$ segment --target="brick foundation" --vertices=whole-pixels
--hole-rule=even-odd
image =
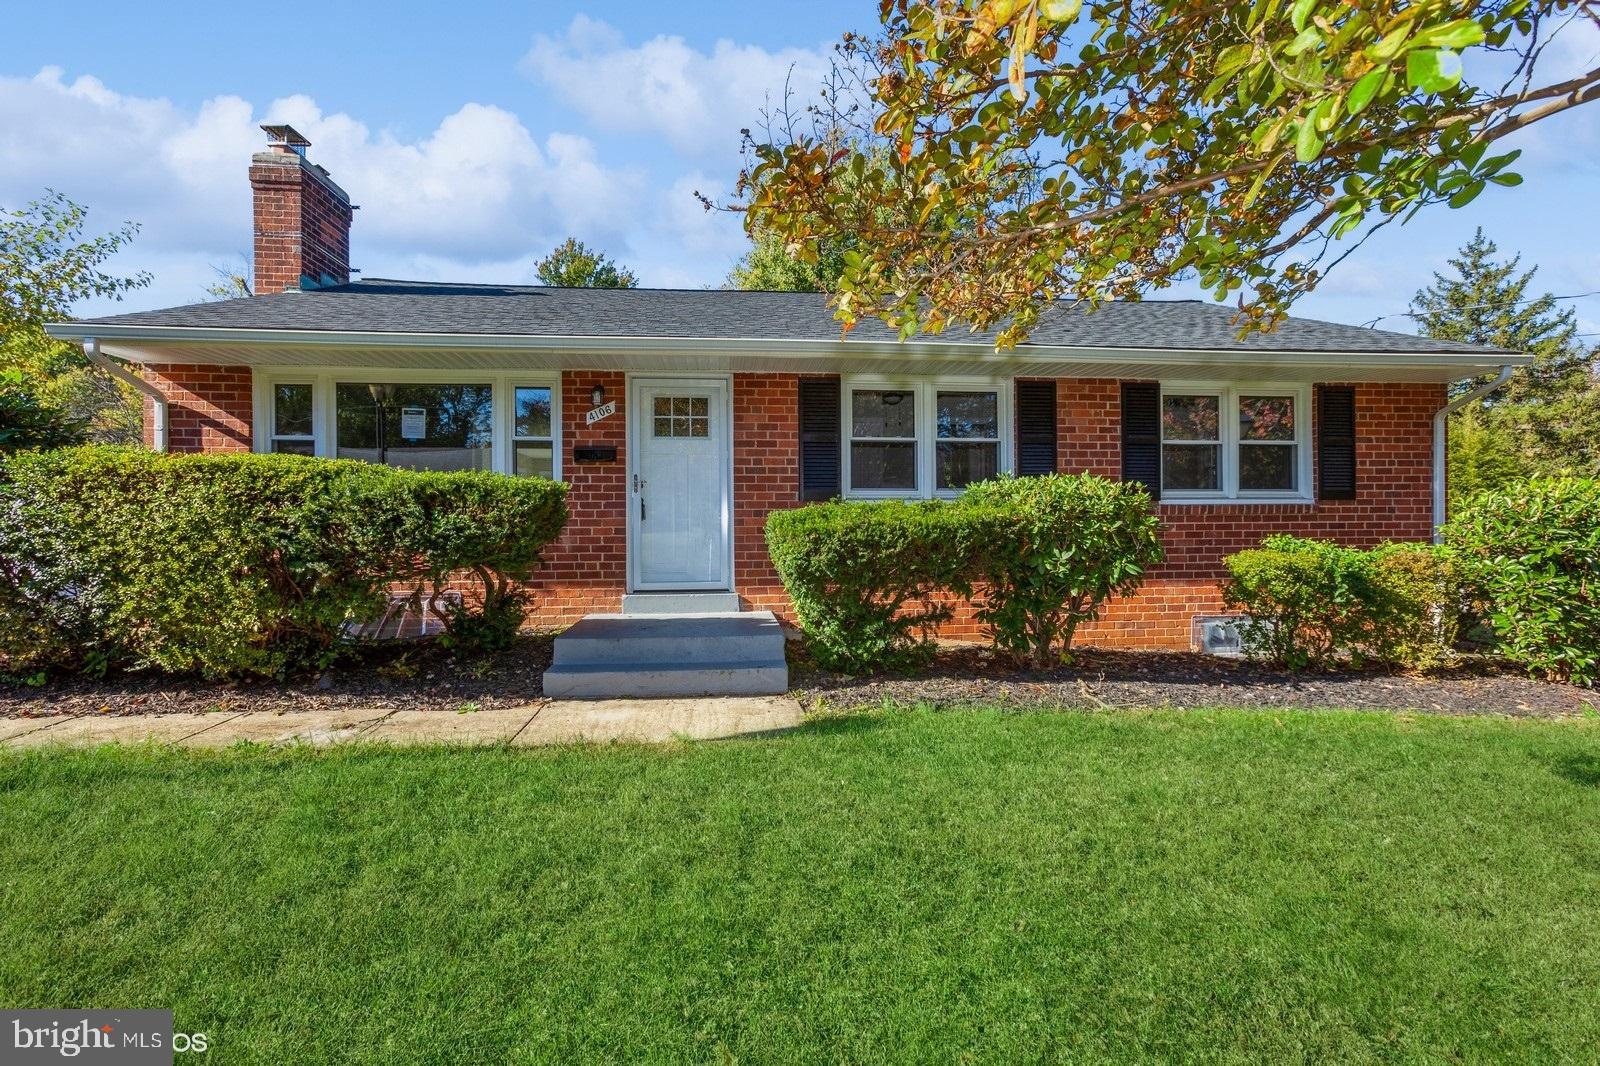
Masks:
[[[1356,384],[1359,484],[1356,500],[1293,504],[1160,504],[1167,558],[1135,596],[1111,604],[1104,618],[1083,630],[1084,642],[1119,647],[1189,648],[1194,616],[1220,613],[1221,558],[1279,532],[1327,538],[1363,547],[1389,540],[1425,540],[1430,536],[1431,416],[1446,399],[1442,384]],[[562,374],[562,472],[569,485],[570,521],[533,582],[535,624],[560,626],[595,611],[618,611],[626,585],[627,393],[624,373],[571,371]],[[746,607],[788,613],[788,603],[766,551],[763,525],[770,510],[798,505],[798,382],[795,374],[735,374],[733,380],[733,540],[735,589]],[[147,366],[145,374],[171,397],[173,451],[248,451],[251,439],[251,382],[249,370],[228,366]],[[1063,470],[1117,477],[1120,471],[1120,406],[1118,381],[1102,379],[1058,380],[1058,463]],[[618,405],[617,414],[590,427],[584,424],[591,388],[598,383]],[[615,446],[616,463],[576,463],[575,447]],[[979,628],[966,612],[943,631],[951,638],[980,638]]]

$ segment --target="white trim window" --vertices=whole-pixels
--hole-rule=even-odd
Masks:
[[[512,387],[512,472],[519,476],[534,476],[553,479],[556,461],[555,436],[555,397],[557,390],[552,384],[518,384]]]
[[[1217,385],[1164,383],[1160,399],[1162,500],[1310,500],[1311,450],[1309,445],[1310,389],[1303,385],[1262,384]]]
[[[311,375],[255,371],[256,450],[351,458],[422,469],[483,469],[526,476],[560,477],[560,386],[558,376],[489,374],[478,372],[351,368],[330,368]]]
[[[844,379],[842,391],[844,440],[843,459],[844,495],[863,498],[953,496],[972,483],[1009,470],[1010,384],[992,380],[934,379],[882,379],[859,377]]]
[[[314,384],[308,381],[284,381],[273,384],[270,395],[271,419],[270,445],[268,450],[275,453],[297,454],[310,456],[316,454]]]

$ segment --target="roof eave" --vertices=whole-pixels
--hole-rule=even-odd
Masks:
[[[84,322],[46,324],[45,332],[53,338],[70,341],[94,340],[183,346],[215,344],[345,348],[376,347],[553,352],[593,351],[611,354],[681,352],[836,357],[845,352],[856,355],[913,353],[990,361],[1000,366],[1018,359],[1103,362],[1109,355],[1149,364],[1182,365],[1199,361],[1303,359],[1320,363],[1334,361],[1355,366],[1461,366],[1465,374],[1487,366],[1527,365],[1533,356],[1485,348],[1477,351],[1417,351],[1263,350],[1071,346],[1028,343],[1011,352],[996,351],[987,343],[911,340],[637,337],[586,336],[537,336],[506,334],[453,334],[371,331],[323,331],[138,325]]]

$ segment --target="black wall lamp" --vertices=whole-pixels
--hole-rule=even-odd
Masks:
[[[591,391],[591,396],[592,406],[597,407],[602,406],[605,401],[605,389],[603,385],[595,385]]]

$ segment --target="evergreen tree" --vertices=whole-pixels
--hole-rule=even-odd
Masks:
[[[1577,334],[1575,312],[1561,308],[1552,293],[1528,295],[1537,268],[1520,269],[1520,255],[1498,260],[1498,247],[1479,230],[1449,263],[1451,274],[1435,272],[1433,283],[1415,294],[1412,312],[1424,336],[1495,346],[1532,355],[1534,362],[1518,369],[1501,389],[1458,415],[1451,428],[1452,497],[1459,500],[1480,489],[1501,487],[1523,476],[1569,474],[1600,475],[1600,386],[1593,377],[1599,349],[1586,347]],[[1456,386],[1455,395],[1471,387],[1469,383]]]
[[[619,266],[599,250],[592,250],[575,238],[568,238],[539,263],[536,269],[537,275],[542,284],[559,287],[634,288],[638,284],[636,276],[630,271]]]

